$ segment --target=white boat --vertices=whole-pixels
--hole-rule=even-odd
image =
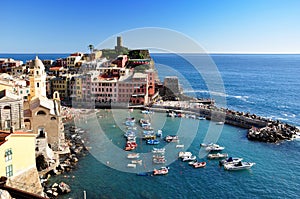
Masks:
[[[192,156],[192,153],[190,152],[181,152],[183,151],[179,152],[179,156],[178,154],[179,158],[189,157],[187,156]]]
[[[166,163],[166,159],[164,157],[162,158],[153,158],[153,163],[158,164],[162,164]]]
[[[255,166],[255,163],[247,162],[241,162],[240,160],[240,162],[232,164],[226,164],[224,165],[224,169],[229,170],[239,170],[250,169],[254,164]]]
[[[206,166],[206,162],[197,162],[193,164],[193,167],[196,168],[202,168]]]
[[[207,146],[206,149],[206,151],[221,151],[225,149],[225,147],[217,146]]]
[[[162,137],[162,130],[158,130],[156,135],[158,136],[156,137]]]
[[[129,159],[135,159],[140,157],[139,153],[130,153],[132,154],[128,154],[127,157]]]
[[[201,143],[200,146],[202,147],[215,146],[216,147],[220,145],[212,143],[207,144],[205,143]]]
[[[243,158],[233,157],[235,158],[232,157],[230,157],[224,160],[219,161],[220,166],[221,165],[230,164],[234,164],[239,162],[243,160]]]
[[[153,148],[152,151],[152,153],[161,153],[159,154],[165,153],[165,148]]]
[[[199,116],[199,117],[196,118],[199,120],[206,120],[206,118],[204,117]]]
[[[134,164],[140,164],[141,165],[142,164],[142,160],[132,160],[131,163]]]
[[[182,160],[183,162],[188,161],[192,161],[196,160],[196,156],[186,156],[188,157],[184,157]]]
[[[224,122],[216,122],[216,125],[224,125]]]
[[[162,167],[159,169],[154,169],[153,171],[153,175],[166,175],[168,173],[169,167]]]
[[[176,145],[176,148],[184,148],[184,145],[182,144],[180,145]]]
[[[211,159],[212,159],[227,158],[228,156],[228,154],[224,153],[223,154],[219,153],[215,153],[217,154],[208,154],[208,158]]]
[[[142,110],[141,113],[144,114],[152,114],[154,112],[147,110]]]
[[[136,168],[136,164],[127,164],[127,167],[132,168]]]

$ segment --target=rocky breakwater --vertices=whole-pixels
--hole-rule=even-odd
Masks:
[[[291,140],[300,133],[299,129],[294,126],[287,124],[280,123],[279,121],[271,121],[267,126],[262,128],[258,128],[252,127],[252,128],[248,130],[247,138],[250,140],[265,142],[276,143],[286,140]]]
[[[74,168],[75,170],[79,159],[83,156],[85,156],[88,151],[84,145],[84,141],[82,137],[82,136],[86,131],[82,129],[67,125],[65,133],[66,139],[68,143],[68,145],[70,149],[70,154],[60,155],[60,160],[58,166],[57,166],[45,174],[42,181],[44,181],[43,185],[44,189],[44,191],[47,195],[48,197],[53,198],[51,197],[56,197],[59,195],[68,193],[71,191],[71,187],[65,183],[63,182],[55,182],[51,184],[53,185],[49,185],[45,179],[47,179],[51,176],[59,175],[64,174],[64,177],[68,178],[69,177],[75,178],[77,176],[70,176],[69,174]]]

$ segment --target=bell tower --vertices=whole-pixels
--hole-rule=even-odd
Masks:
[[[34,61],[33,59],[30,66],[30,96],[32,97],[36,96],[37,97],[42,97],[40,96],[46,97],[46,76],[45,69],[44,65],[37,55]]]

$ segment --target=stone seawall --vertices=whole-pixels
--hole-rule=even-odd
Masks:
[[[162,103],[154,104],[151,108],[147,108],[153,111],[164,112],[169,112],[189,114],[194,114],[198,116],[204,117],[209,120],[212,120],[218,122],[223,122],[227,124],[239,127],[248,129],[247,138],[251,140],[266,142],[271,142],[275,143],[284,140],[289,140],[295,138],[296,136],[300,136],[300,130],[294,126],[289,125],[281,123],[280,121],[276,121],[258,116],[254,114],[240,112],[222,108],[218,108],[212,105],[195,105],[194,103],[190,104],[187,102],[166,102]]]

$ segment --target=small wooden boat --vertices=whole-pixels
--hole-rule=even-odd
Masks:
[[[129,159],[135,159],[140,157],[139,153],[130,153],[132,154],[128,154],[127,157]]]
[[[137,164],[141,165],[142,164],[142,160],[132,160],[131,163],[133,164]]]
[[[136,164],[127,164],[127,167],[132,168],[136,168]]]
[[[162,167],[159,169],[154,169],[153,171],[153,175],[164,175],[168,174],[169,168],[170,167]]]
[[[206,166],[206,162],[196,162],[198,163],[194,163],[193,166],[195,168],[202,168]]]

